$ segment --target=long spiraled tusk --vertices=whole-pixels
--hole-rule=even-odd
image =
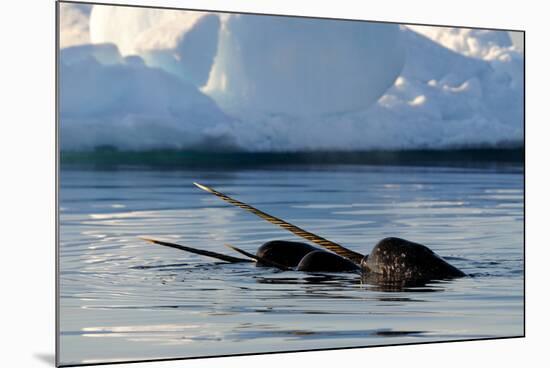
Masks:
[[[195,182],[194,185],[203,190],[210,193],[231,204],[244,209],[258,216],[271,223],[279,226],[297,235],[329,250],[358,264],[359,264],[364,256],[362,254],[355,252],[340,245],[303,229],[274,216],[268,214],[245,203],[241,202],[213,189],[209,187]]]

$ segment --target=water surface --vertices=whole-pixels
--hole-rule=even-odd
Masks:
[[[139,169],[97,170],[62,169],[60,177],[60,360],[62,364],[250,353],[513,336],[523,335],[523,173],[521,167],[478,168],[346,166],[330,166],[235,170],[153,170]],[[191,182],[198,181],[356,251],[367,254],[382,237],[397,236],[425,244],[471,276],[462,279],[435,282],[396,292],[362,282],[357,274],[317,274],[282,272],[249,264],[229,264],[140,241],[137,236],[143,235],[233,255],[223,244],[231,244],[253,252],[265,241],[276,239],[299,240],[291,234],[194,187]]]

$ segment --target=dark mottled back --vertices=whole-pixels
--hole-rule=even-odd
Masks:
[[[339,255],[322,250],[318,250],[311,252],[304,256],[295,270],[309,272],[343,272],[360,271],[359,266],[351,261],[340,256]]]
[[[373,249],[370,255],[364,257],[361,262],[361,266],[364,272],[373,273],[385,280],[389,282],[407,280],[427,280],[446,279],[465,276],[463,272],[448,263],[427,247],[423,245],[398,238],[390,237],[381,240]]]
[[[288,267],[296,267],[305,255],[313,251],[316,251],[320,249],[305,243],[280,240],[275,240],[264,243],[257,251],[256,254],[257,256]]]

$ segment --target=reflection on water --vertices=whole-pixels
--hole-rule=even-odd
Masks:
[[[62,170],[60,186],[60,254],[61,362],[66,363],[114,361],[328,348],[519,335],[523,334],[523,175],[517,168],[481,169],[345,166],[320,169],[256,170],[230,171]],[[354,273],[331,274],[284,272],[251,264],[229,264],[141,241],[137,236],[148,236],[221,253],[232,254],[222,245],[228,243],[252,252],[265,241],[277,239],[296,240],[292,235],[195,188],[192,181],[204,183],[356,251],[367,254],[381,237],[397,236],[425,244],[470,276],[465,278],[404,285],[384,284]]]

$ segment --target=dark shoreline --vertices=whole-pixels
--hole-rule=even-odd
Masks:
[[[339,165],[372,165],[409,166],[436,166],[493,168],[515,166],[523,167],[525,155],[523,146],[519,148],[484,148],[439,150],[365,151],[331,151],[266,153],[262,152],[207,152],[172,150],[122,151],[111,148],[102,148],[86,152],[64,151],[60,153],[61,169],[80,168],[100,169],[105,168],[134,167],[168,169],[190,169],[209,168],[218,169],[263,168]]]

